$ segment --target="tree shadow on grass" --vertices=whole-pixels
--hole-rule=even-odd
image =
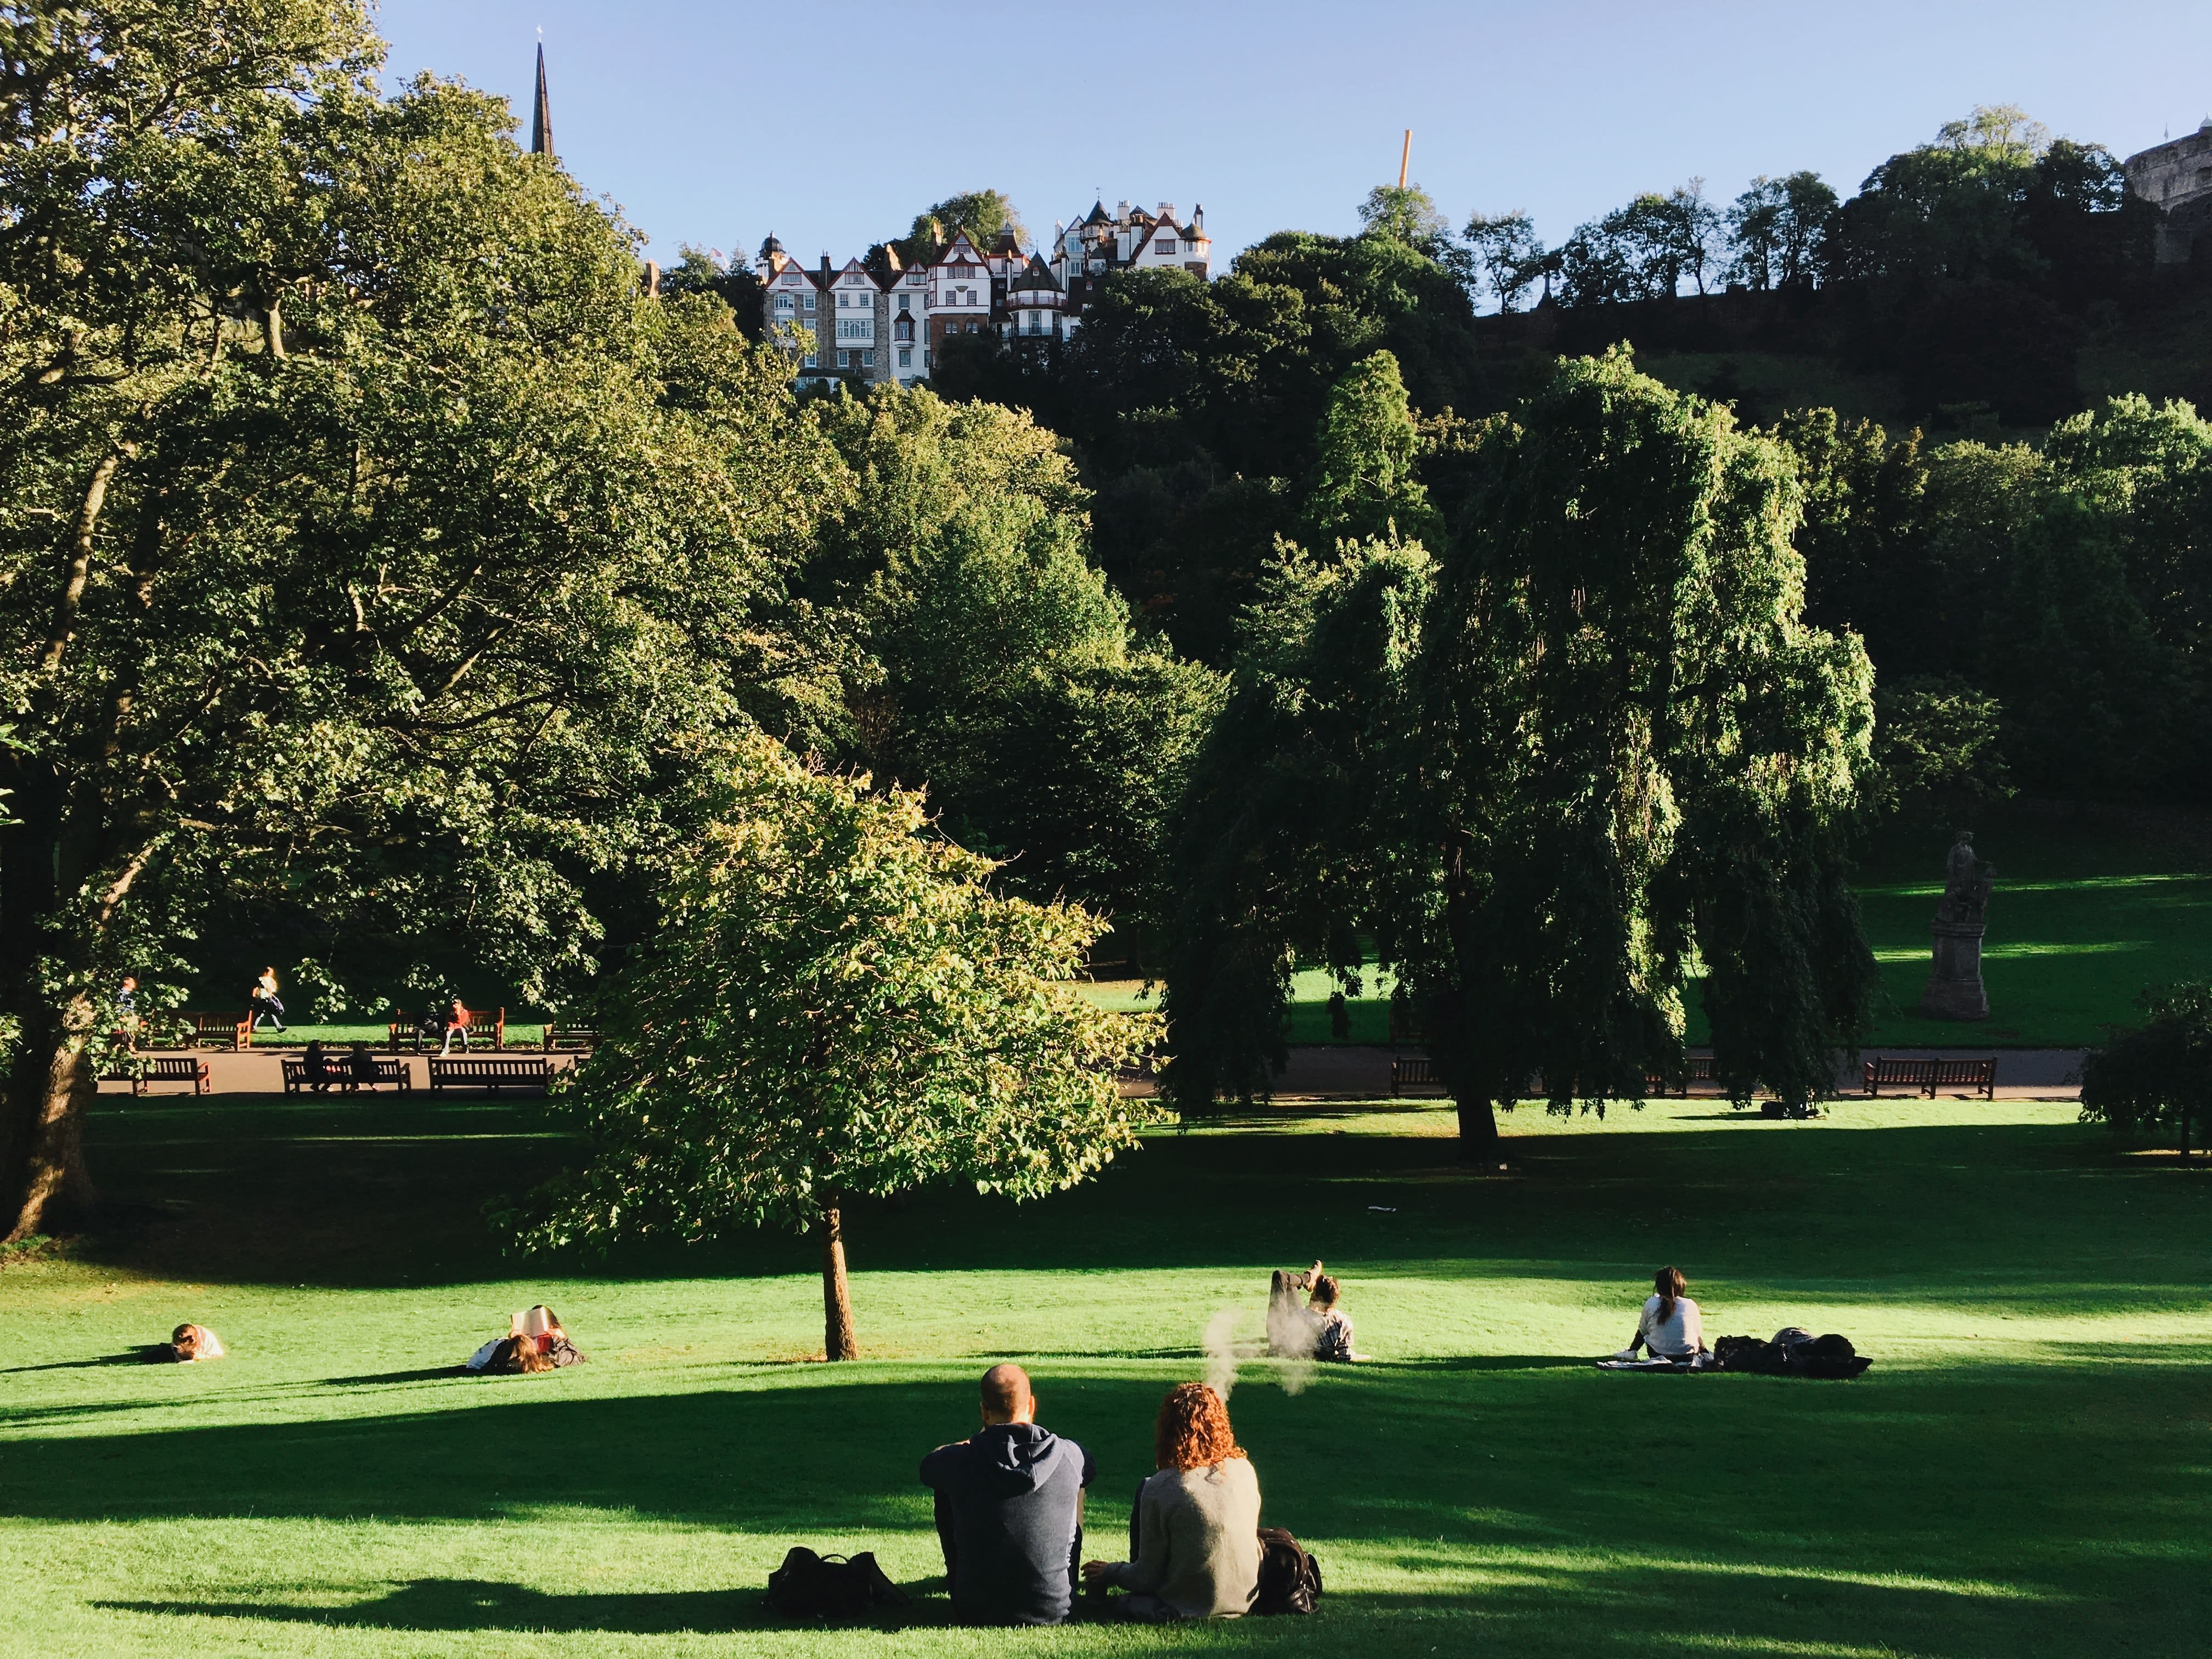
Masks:
[[[595,1632],[641,1635],[683,1632],[713,1633],[760,1626],[766,1618],[761,1589],[556,1595],[521,1584],[477,1579],[430,1577],[403,1583],[380,1598],[341,1606],[179,1601],[101,1601],[91,1606],[130,1613],[242,1619],[329,1626],[437,1632],[526,1631],[555,1633]]]

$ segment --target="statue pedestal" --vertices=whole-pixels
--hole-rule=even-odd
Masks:
[[[1936,922],[1933,924],[1933,966],[1918,1010],[1924,1016],[1970,1022],[1988,1018],[1989,1006],[1981,970],[1981,956],[1984,927],[1981,922]]]

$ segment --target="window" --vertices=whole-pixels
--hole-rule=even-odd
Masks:
[[[901,341],[911,341],[914,337],[914,321],[911,315],[902,314],[896,318],[894,325],[895,337]]]
[[[1177,250],[1175,240],[1170,238],[1156,239],[1155,246],[1162,255],[1174,255]]]
[[[898,368],[912,368],[912,349],[902,349],[897,352]]]
[[[863,367],[872,368],[875,366],[875,354],[872,349],[862,350],[860,354]]]
[[[926,370],[931,366],[932,359],[932,352],[925,348],[923,354],[923,366]]]
[[[817,368],[817,356],[811,353],[805,356],[803,359],[803,367],[811,369]]]
[[[849,341],[872,341],[873,337],[872,319],[840,318],[836,324],[836,335],[839,339]]]
[[[837,367],[842,369],[850,368],[851,353],[848,350],[841,349],[837,352]]]
[[[897,296],[897,308],[902,313],[908,313],[910,309],[911,295],[902,294]]]
[[[781,313],[789,314],[793,311],[793,296],[788,294],[779,294],[775,300],[775,309]]]
[[[809,292],[803,297],[802,308],[805,312],[814,312],[817,308],[817,295]]]

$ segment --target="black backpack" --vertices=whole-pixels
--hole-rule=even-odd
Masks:
[[[1251,1612],[1258,1615],[1313,1613],[1316,1598],[1324,1592],[1320,1565],[1286,1529],[1264,1527],[1258,1533],[1261,1553],[1257,1589]]]
[[[1795,1376],[1819,1379],[1848,1379],[1858,1376],[1869,1368],[1872,1360],[1858,1355],[1847,1338],[1835,1333],[1816,1337],[1799,1327],[1782,1329],[1771,1342],[1748,1336],[1724,1336],[1717,1340],[1714,1352],[1718,1370],[1782,1376]]]
[[[881,1571],[872,1552],[849,1557],[823,1556],[803,1546],[790,1548],[781,1565],[769,1575],[765,1605],[769,1611],[787,1618],[862,1620],[878,1609],[906,1607],[909,1599]]]

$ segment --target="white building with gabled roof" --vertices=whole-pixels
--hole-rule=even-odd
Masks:
[[[1003,233],[987,251],[962,231],[921,263],[905,266],[889,247],[880,267],[854,259],[834,270],[826,253],[813,270],[798,264],[772,234],[763,244],[753,269],[763,287],[767,334],[797,357],[802,380],[910,383],[926,378],[949,338],[989,336],[1030,348],[1064,341],[1074,335],[1094,285],[1115,270],[1182,270],[1206,280],[1210,275],[1210,250],[1200,208],[1182,222],[1170,203],[1151,213],[1124,202],[1109,216],[1101,202],[1073,227],[1057,226],[1048,248],[1025,252],[1012,232]]]

